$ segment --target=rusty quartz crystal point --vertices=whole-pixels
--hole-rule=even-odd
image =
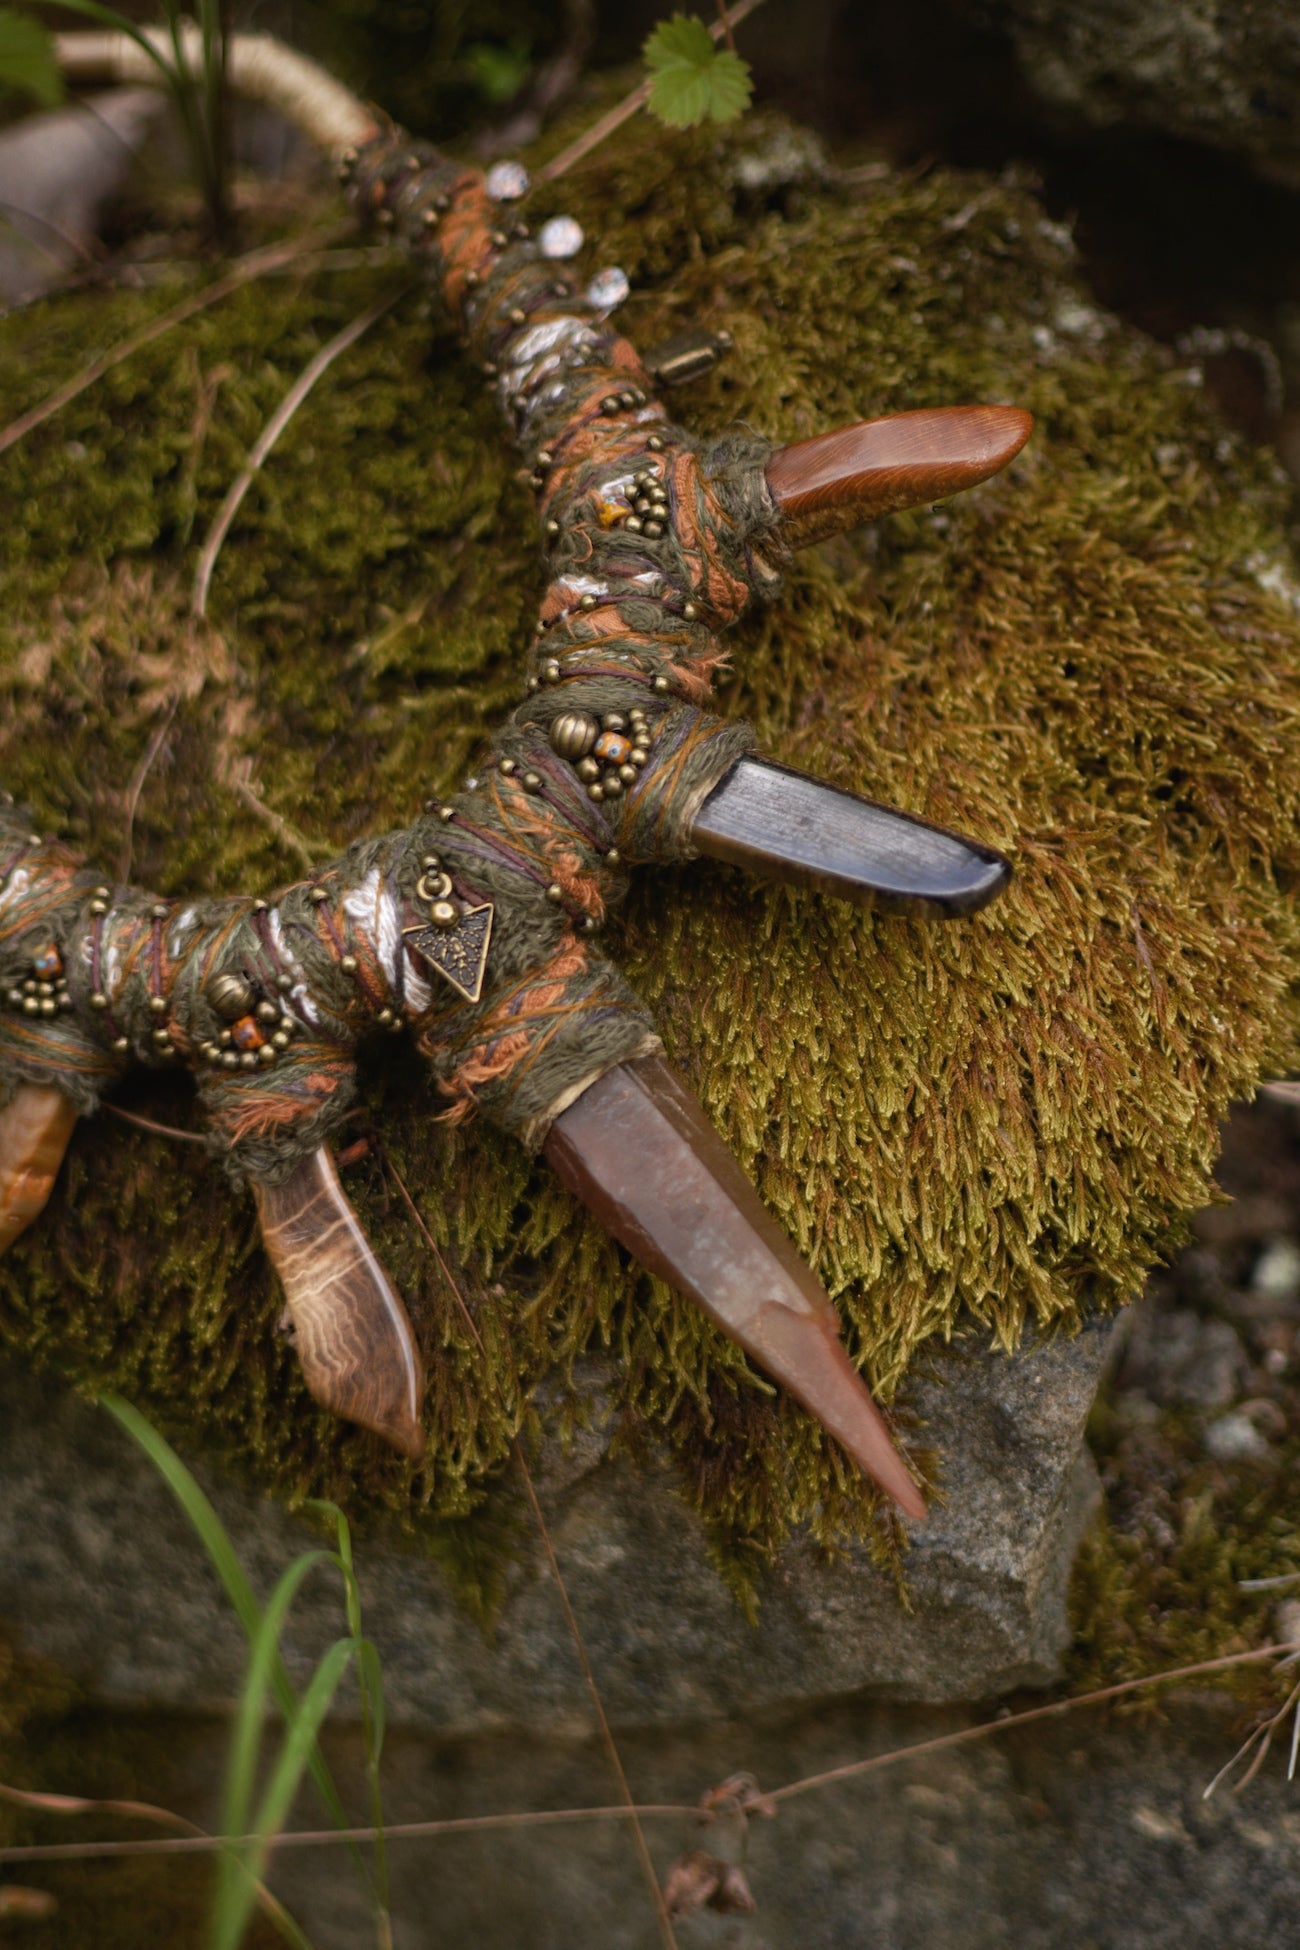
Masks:
[[[618,1065],[592,1084],[554,1120],[543,1153],[561,1180],[643,1266],[692,1298],[717,1325],[798,1400],[911,1519],[924,1518],[926,1506],[875,1405],[839,1339],[837,1315],[820,1284],[767,1210],[690,1091],[666,1061],[653,1056]]]
[[[1031,413],[1002,404],[916,410],[859,423],[778,450],[766,463],[766,482],[781,517],[778,533],[787,547],[800,548],[885,514],[943,499],[986,480],[1010,462],[1025,444],[1034,425]]]

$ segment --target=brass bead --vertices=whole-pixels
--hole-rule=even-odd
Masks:
[[[623,713],[611,712],[603,715],[601,722],[602,727],[605,731],[616,732],[624,732],[627,728],[627,720]]]
[[[149,999],[149,1010],[156,1015],[163,1015],[167,1013],[168,1007],[167,999],[160,995],[151,995]]]
[[[271,1043],[265,1043],[256,1053],[258,1064],[262,1067],[268,1067],[277,1060],[277,1053]]]
[[[454,807],[449,806],[444,806],[439,809],[439,817],[445,822],[449,822],[454,819],[455,815]]]
[[[17,987],[8,991],[8,1000],[11,1006],[21,1009],[24,999],[23,991]]]
[[[509,777],[513,775],[518,768],[517,761],[508,757],[502,757],[499,762],[499,769],[503,776]]]
[[[554,904],[559,904],[563,898],[563,890],[557,882],[551,882],[546,889],[546,898]]]
[[[538,794],[542,789],[543,781],[540,775],[532,771],[528,771],[523,774],[520,782],[524,790],[531,794]]]
[[[591,934],[596,932],[599,924],[594,917],[587,915],[582,918],[578,925],[579,931],[585,934]]]
[[[658,675],[653,679],[652,688],[657,694],[666,694],[670,689],[670,684],[668,679],[662,675]]]
[[[232,1047],[233,1041],[232,1033],[229,1029],[225,1029],[219,1032],[218,1039],[219,1048],[228,1049]]]
[[[240,1065],[240,1055],[232,1049],[227,1049],[221,1055],[221,1065],[224,1070],[231,1071],[238,1069]]]
[[[355,956],[348,954],[341,958],[340,967],[343,972],[349,974],[353,974],[357,971],[358,963]],[[278,1012],[273,1005],[259,1005],[258,1013],[261,1017],[263,1009],[269,1007],[271,1013],[266,1019],[278,1019]]]
[[[246,1072],[255,1070],[258,1066],[258,1056],[256,1052],[249,1050],[241,1053],[237,1059],[239,1067]]]
[[[621,864],[621,856],[617,848],[610,847],[604,857],[604,862],[607,867],[616,867]]]
[[[129,1039],[125,1036],[119,1036],[113,1040],[111,1047],[114,1052],[120,1054],[124,1054],[128,1053],[130,1046]]]
[[[625,786],[635,783],[638,775],[637,769],[630,763],[626,763],[619,767],[618,778]]]
[[[57,1007],[60,1011],[70,1011],[73,1006],[72,996],[64,989],[59,991],[55,999]]]
[[[266,900],[258,898],[253,903],[253,912],[256,914],[262,914],[269,911],[269,904]]]
[[[600,777],[600,767],[594,759],[585,758],[577,764],[575,769],[579,778],[586,784],[596,780]]]
[[[108,997],[103,991],[94,991],[89,998],[91,1007],[97,1010],[106,1010],[108,1006]]]
[[[206,999],[216,1014],[226,1021],[234,1021],[250,1012],[256,999],[252,985],[243,977],[232,973],[220,973],[211,978],[205,986]]]
[[[279,1022],[280,1011],[277,1005],[269,1000],[264,999],[257,1004],[255,1012],[256,1018],[262,1022],[267,1023]],[[345,958],[344,964],[346,968],[348,958]]]
[[[52,1017],[57,1011],[57,1006],[52,998],[43,998],[38,1004],[39,1013],[45,1017]]]
[[[684,619],[688,621],[693,621],[697,619],[699,613],[696,604],[688,600],[684,605],[682,613]]]
[[[598,599],[594,594],[587,592],[580,597],[578,608],[583,611],[591,611],[598,606]]]
[[[629,766],[639,771],[648,761],[648,753],[642,746],[634,746],[628,761]]]
[[[385,1007],[378,1012],[375,1020],[380,1025],[386,1027],[393,1023],[395,1019],[393,1012],[390,1008]]]
[[[293,988],[293,978],[287,973],[282,972],[275,977],[275,986],[282,993],[287,992]]]
[[[310,889],[310,899],[315,903],[319,905],[325,903],[329,898],[328,891],[322,887],[317,886]]]
[[[287,1014],[281,1016],[279,1027],[281,1032],[291,1037],[295,1033],[296,1023],[293,1017]]]
[[[440,899],[433,902],[429,909],[429,917],[434,926],[441,928],[455,927],[460,918],[458,906],[451,900]]]
[[[35,984],[35,992],[42,997],[51,997],[54,993],[54,988],[52,983],[45,981],[40,981]]]
[[[662,523],[648,520],[644,523],[643,532],[648,539],[659,539],[665,531]]]
[[[441,866],[440,856],[430,853],[421,857],[420,866],[425,870],[437,871]]]
[[[94,898],[106,901],[110,899],[111,890],[106,885],[101,885],[96,887],[93,891]]]
[[[568,711],[562,713],[551,722],[548,734],[552,749],[562,758],[571,762],[584,758],[594,744],[599,732],[599,726],[593,717],[582,711]]]
[[[170,1037],[166,1028],[157,1028],[152,1031],[152,1039],[155,1045],[162,1046],[166,1045],[170,1043]]]
[[[156,919],[166,919],[169,913],[169,908],[167,904],[163,902],[156,902],[151,908],[151,918]]]
[[[558,661],[553,659],[548,661],[542,666],[541,675],[544,682],[553,683],[560,681],[561,669]]]
[[[40,1013],[40,1002],[35,996],[28,996],[23,999],[22,1008],[25,1014],[33,1016]]]
[[[95,899],[90,902],[90,911],[92,915],[100,916],[107,912],[107,904],[104,900]]]
[[[587,795],[593,802],[600,803],[604,798],[605,792],[604,786],[598,782],[587,785]]]
[[[664,451],[665,444],[662,438],[656,434],[651,434],[647,440],[647,446],[651,451],[658,452]]]
[[[291,1039],[284,1031],[278,1031],[270,1038],[270,1046],[274,1047],[278,1052],[288,1048]]]
[[[548,518],[544,526],[544,531],[547,536],[553,538],[558,537],[561,531],[561,527],[559,521],[554,518]]]

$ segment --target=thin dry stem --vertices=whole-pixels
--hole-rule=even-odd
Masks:
[[[174,720],[180,699],[178,691],[172,695],[168,707],[155,731],[130,783],[126,796],[124,840],[119,861],[117,880],[123,884],[129,882],[132,869],[134,825],[141,792]]]
[[[254,478],[296,412],[331,365],[398,301],[401,291],[379,301],[344,327],[309,363],[287,393],[254,444],[245,467],[232,484],[213,523],[198,561],[191,605],[193,615],[204,618],[212,575],[222,546]]]
[[[289,244],[280,244],[242,258],[229,273],[144,326],[97,359],[0,432],[0,455],[50,418],[127,358],[200,312],[217,303],[252,280],[279,269],[310,252],[321,249],[322,243],[342,234],[338,229]]]
[[[564,1616],[593,1706],[603,1746],[620,1791],[644,1879],[651,1894],[664,1950],[677,1950],[676,1939],[622,1762],[605,1710],[526,1460],[516,1439],[512,1444],[512,1451],[544,1549]],[[395,1166],[386,1162],[427,1246],[433,1254],[473,1338],[486,1359],[486,1349],[462,1293]]]
[[[618,104],[540,170],[539,175],[542,181],[555,181],[575,164],[583,159],[643,107],[649,96],[651,83],[647,77]],[[762,0],[738,0],[738,4],[708,29],[716,43],[737,26],[762,4]]]
[[[1300,1653],[1300,1642],[1290,1642],[1171,1669],[1010,1715],[791,1782],[762,1796],[771,1805],[808,1791],[1086,1707],[1169,1684]],[[620,1805],[507,1813],[385,1825],[385,1839],[427,1839],[468,1832],[554,1826],[597,1820],[626,1819],[631,1811],[640,1819],[686,1816],[698,1821],[703,1814],[699,1804],[636,1804],[633,1810]],[[162,1838],[80,1844],[23,1845],[0,1848],[0,1863],[144,1854],[208,1852],[253,1841],[257,1837],[211,1838]],[[379,1832],[371,1826],[340,1830],[283,1831],[273,1839],[274,1848],[316,1847],[373,1842]],[[67,1797],[32,1797],[29,1802],[59,1813]],[[393,1177],[427,1239],[427,1230],[395,1170]],[[19,1791],[0,1787],[0,1796],[18,1797]]]

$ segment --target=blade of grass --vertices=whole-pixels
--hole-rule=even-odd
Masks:
[[[295,1793],[317,1747],[317,1735],[356,1647],[351,1637],[337,1640],[324,1655],[304,1693],[297,1711],[287,1726],[284,1742],[256,1815],[253,1842],[239,1860],[245,1875],[219,1883],[210,1939],[211,1950],[238,1950],[251,1913],[255,1895],[252,1883],[262,1878],[275,1834],[283,1824]]]
[[[322,1550],[303,1553],[288,1567],[277,1582],[253,1636],[230,1750],[222,1816],[222,1834],[227,1838],[239,1837],[249,1828],[258,1761],[272,1671],[279,1652],[280,1636],[293,1601],[306,1577],[319,1564],[332,1561],[332,1555]],[[223,1882],[243,1875],[243,1865],[234,1853],[223,1856],[219,1875]]]
[[[144,1451],[178,1500],[207,1551],[247,1637],[252,1640],[261,1621],[261,1609],[215,1509],[179,1457],[143,1416],[121,1397],[104,1394],[99,1401]],[[341,1829],[347,1825],[346,1814],[323,1755],[316,1752],[310,1762],[313,1781],[331,1820]],[[277,1703],[286,1721],[292,1720],[298,1711],[298,1699],[282,1660],[277,1657],[272,1668],[272,1683]],[[353,1849],[359,1873],[365,1875],[364,1864]]]
[[[386,1725],[381,1662],[375,1645],[364,1636],[360,1590],[356,1576],[350,1527],[343,1511],[330,1500],[316,1499],[306,1507],[334,1520],[338,1544],[337,1563],[344,1581],[348,1627],[356,1644],[357,1670],[374,1847],[376,1928],[379,1950],[391,1950],[391,1910],[387,1848],[379,1767]]]

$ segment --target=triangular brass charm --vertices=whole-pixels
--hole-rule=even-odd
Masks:
[[[490,902],[463,910],[454,926],[447,928],[428,925],[403,929],[404,937],[419,953],[467,1002],[477,1003],[481,996],[495,910]]]

